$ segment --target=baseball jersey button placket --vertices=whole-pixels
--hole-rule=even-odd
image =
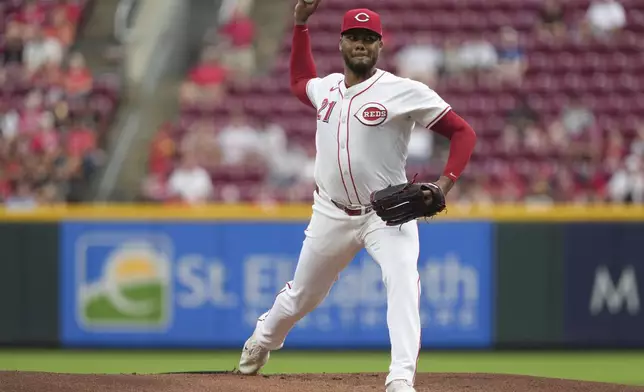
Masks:
[[[347,121],[347,116],[350,100],[345,98],[342,103],[342,109],[340,113],[340,127],[338,136],[339,138],[339,144],[340,152],[339,156],[342,175],[345,183],[344,183],[348,204],[353,204],[357,202],[351,188],[351,183],[349,167],[349,163],[347,155],[347,150],[348,148],[345,130],[345,125]]]
[[[351,147],[349,143],[351,131],[351,124],[349,116],[351,116],[352,102],[355,95],[353,91],[347,93],[347,100],[345,100],[346,109],[343,111],[348,114],[342,118],[344,126],[344,139],[346,143],[346,149],[342,149],[346,152],[345,156],[346,160],[346,169],[345,174],[349,179],[351,185],[350,188],[350,193],[356,200],[356,204],[362,204],[362,200],[360,198],[357,191],[356,186],[351,167]]]
[[[342,119],[347,118],[344,114],[347,109],[346,103],[343,103],[339,114],[337,132],[337,152],[338,168],[343,188],[347,199],[346,199],[348,204],[352,204],[353,202],[349,192],[349,187],[350,181],[349,176],[349,172],[347,169],[346,154],[344,153],[346,146],[346,141],[344,133],[342,131]],[[347,183],[349,180],[349,184]]]

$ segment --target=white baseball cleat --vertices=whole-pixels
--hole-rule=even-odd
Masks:
[[[245,375],[256,375],[267,362],[270,356],[270,350],[263,347],[258,344],[254,334],[245,342],[239,364],[239,372]]]
[[[386,385],[386,392],[416,392],[414,388],[405,380],[395,380]]]

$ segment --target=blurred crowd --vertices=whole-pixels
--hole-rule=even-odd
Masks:
[[[84,56],[75,50],[74,44],[83,22],[84,10],[90,1],[80,0],[13,0],[0,2],[0,30],[2,34],[0,53],[2,60],[0,67],[0,200],[8,208],[26,208],[63,202],[80,201],[90,176],[105,159],[99,144],[102,130],[114,106],[116,98],[108,86],[102,86],[87,67]]]
[[[640,71],[644,68],[644,3],[637,0],[526,0],[520,3],[504,0],[461,0],[449,3],[413,0],[418,9],[411,14],[402,0],[383,0],[379,7],[388,26],[380,67],[431,86],[471,123],[480,136],[474,156],[464,176],[450,194],[450,202],[471,203],[644,202],[644,80]],[[181,84],[179,95],[181,114],[175,121],[165,123],[156,134],[149,150],[148,176],[142,181],[141,200],[176,203],[234,202],[309,202],[314,188],[315,121],[310,110],[299,103],[288,91],[289,28],[274,40],[284,40],[268,72],[258,63],[257,44],[268,39],[260,34],[262,23],[273,23],[252,12],[255,0],[225,0],[216,26],[204,36],[201,54]],[[117,85],[94,76],[76,47],[91,0],[0,0],[0,202],[12,209],[83,200],[92,176],[106,159],[102,141],[118,101]],[[341,72],[342,65],[337,53],[337,24],[347,5],[341,0],[326,0],[311,24],[318,73]],[[408,161],[409,172],[429,180],[439,175],[449,149],[447,141],[420,126],[412,132]]]
[[[431,34],[416,36],[416,42],[406,46],[396,54],[395,66],[401,76],[419,80],[432,87],[437,86],[439,78],[466,77],[475,73],[483,76],[492,83],[506,82],[520,84],[528,67],[525,50],[521,45],[521,38],[516,30],[509,26],[499,28],[498,37],[487,38],[491,34],[482,34],[460,41],[450,36],[438,43]],[[554,41],[571,39],[579,41],[586,41],[596,39],[608,40],[626,26],[626,12],[622,4],[615,0],[597,0],[592,2],[585,13],[577,19],[567,20],[563,2],[559,0],[543,0],[535,25],[530,34],[540,39]]]
[[[537,0],[525,3],[531,17],[520,32],[509,23],[482,34],[438,34],[434,31],[415,31],[408,35],[389,34],[386,39],[395,52],[386,52],[383,67],[404,77],[420,80],[436,90],[482,134],[467,172],[450,194],[451,202],[470,203],[514,202],[535,203],[644,202],[644,126],[641,103],[634,102],[624,115],[629,100],[619,95],[620,106],[611,113],[606,107],[619,104],[598,100],[581,87],[596,75],[562,73],[562,81],[544,70],[567,66],[560,56],[571,55],[564,46],[586,48],[592,66],[623,54],[616,48],[641,43],[644,8],[631,1],[636,34],[624,38],[623,33],[628,26],[629,10],[618,0],[577,0],[572,12],[560,0]],[[314,129],[300,131],[292,128],[314,128],[315,122],[294,125],[287,109],[272,114],[278,104],[291,105],[283,93],[287,86],[271,86],[276,73],[262,79],[253,78],[255,68],[253,42],[257,41],[255,21],[248,15],[252,0],[229,12],[218,29],[206,37],[201,60],[187,76],[180,95],[184,113],[176,122],[164,124],[152,144],[148,175],[141,192],[144,200],[190,203],[246,201],[264,203],[309,201],[313,187]],[[428,176],[439,174],[448,152],[447,142],[419,126],[412,133],[408,162],[410,172],[420,172]],[[624,71],[640,72],[630,56],[617,75],[604,75],[597,87],[614,101],[611,78],[619,76],[624,91],[642,99],[639,79]],[[321,74],[329,61],[341,62],[334,53],[315,53]],[[335,15],[327,15],[331,23],[329,45],[338,40],[333,32]],[[256,80],[253,93],[244,93],[250,80]],[[320,27],[324,27],[324,11],[315,15]],[[324,39],[323,32],[313,32],[313,41]],[[551,51],[531,55],[530,51],[545,48]],[[276,72],[286,73],[283,59]],[[603,45],[600,53],[593,52],[593,45]],[[288,43],[281,58],[288,58]],[[525,77],[532,71],[539,74],[531,78]]]

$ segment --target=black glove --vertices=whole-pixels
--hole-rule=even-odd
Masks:
[[[396,226],[421,217],[432,217],[441,212],[446,208],[445,196],[440,187],[434,183],[417,183],[412,182],[391,186],[381,190],[373,192],[370,196],[371,205],[378,216],[389,226]],[[424,191],[430,191],[432,195],[429,204],[423,192]]]

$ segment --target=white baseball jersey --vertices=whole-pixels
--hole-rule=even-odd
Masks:
[[[312,104],[317,110],[317,117],[315,179],[320,190],[333,200],[346,205],[368,205],[371,192],[407,181],[405,168],[410,136],[415,124],[430,128],[450,110],[450,106],[435,92],[423,83],[400,77],[379,69],[371,78],[349,88],[345,86],[343,74],[335,73],[322,78],[311,79],[307,84],[307,94]]]

